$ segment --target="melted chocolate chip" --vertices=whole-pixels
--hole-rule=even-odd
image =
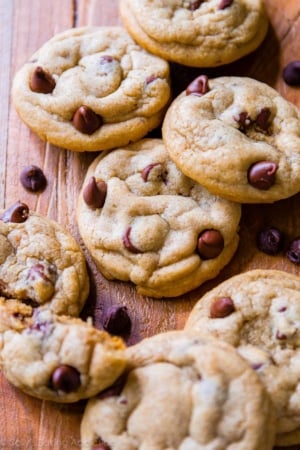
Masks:
[[[229,297],[220,297],[215,299],[210,308],[210,317],[213,318],[223,318],[233,313],[235,309],[234,306],[233,300]]]
[[[73,124],[76,129],[81,132],[89,135],[93,134],[96,130],[100,128],[104,120],[92,110],[88,107],[83,105],[78,108],[74,114],[72,121]]]
[[[38,167],[34,165],[29,165],[24,168],[21,172],[20,176],[20,180],[24,188],[32,192],[38,192],[44,190],[47,184],[47,181],[45,176],[42,170]]]
[[[106,182],[101,180],[97,181],[96,181],[95,177],[91,177],[83,191],[83,198],[86,204],[93,209],[102,208],[105,202],[107,191],[107,186]]]
[[[142,170],[141,175],[144,182],[147,182],[148,180],[149,175],[152,169],[157,166],[161,166],[161,164],[159,163],[153,163],[148,165]]]
[[[256,129],[265,133],[268,133],[271,124],[270,122],[271,112],[269,108],[263,108],[258,114],[256,117],[255,121],[255,125]]]
[[[103,328],[111,334],[121,336],[126,335],[130,332],[131,328],[131,320],[128,314],[127,306],[123,306],[113,305],[105,312],[103,320]]]
[[[300,86],[300,60],[294,60],[296,61],[292,61],[286,65],[283,71],[282,75],[284,80],[288,85],[293,86]]]
[[[24,222],[28,219],[29,215],[29,209],[27,205],[23,203],[18,201],[0,215],[0,220],[1,220],[6,223],[8,222],[17,223],[22,223]]]
[[[28,274],[27,278],[31,280],[35,280],[39,278],[42,278],[44,282],[52,284],[54,284],[55,278],[56,280],[57,271],[56,267],[53,265],[46,265],[41,263],[37,263],[32,266],[29,271]]]
[[[297,237],[291,241],[288,247],[286,254],[288,258],[292,263],[296,264],[300,264],[300,237]]]
[[[100,60],[100,64],[103,64],[107,62],[111,62],[115,59],[112,56],[108,55],[105,55],[101,56]]]
[[[140,250],[135,247],[132,243],[130,239],[131,227],[128,227],[126,230],[126,231],[122,238],[123,244],[127,250],[128,250],[132,253],[140,253]]]
[[[267,254],[271,255],[275,255],[279,253],[282,249],[284,244],[284,236],[282,232],[278,228],[269,226],[263,229],[257,234],[257,246],[259,250]]]
[[[189,9],[192,11],[194,11],[198,9],[200,7],[204,0],[191,0],[189,5]]]
[[[151,75],[147,77],[146,82],[147,85],[151,83],[157,79],[158,79],[158,77],[154,75]]]
[[[264,190],[268,190],[274,185],[275,181],[275,177],[278,167],[276,163],[269,161],[258,161],[251,166],[248,171],[248,181],[250,185],[257,189]]]
[[[287,338],[288,337],[284,334],[283,334],[279,331],[277,331],[276,334],[276,339],[281,340],[286,340]]]
[[[215,230],[205,230],[198,236],[197,247],[198,253],[203,260],[216,258],[222,251],[224,247],[224,241],[223,237],[219,231]]]
[[[219,9],[223,10],[224,9],[230,6],[231,6],[231,5],[233,2],[233,0],[221,0],[221,2],[219,6]]]
[[[54,89],[56,85],[56,83],[54,79],[51,74],[42,68],[43,67],[38,66],[33,73],[30,80],[30,89],[34,92],[46,94],[51,93]]]
[[[76,391],[81,385],[80,374],[77,369],[71,366],[67,365],[62,365],[57,367],[53,373],[51,379],[51,384],[52,388],[58,391],[62,391],[67,393]]]
[[[239,130],[242,132],[246,132],[247,129],[251,126],[252,122],[252,121],[248,113],[249,112],[244,111],[239,114],[238,118],[234,117],[234,119],[239,125]]]
[[[208,92],[209,92],[208,77],[205,75],[201,75],[195,79],[190,83],[186,89],[186,95],[191,95],[202,96]]]

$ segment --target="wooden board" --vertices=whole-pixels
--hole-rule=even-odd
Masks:
[[[77,198],[87,168],[96,154],[78,154],[66,151],[40,141],[20,120],[10,101],[10,90],[13,77],[17,69],[46,41],[55,34],[71,27],[86,25],[121,25],[117,0],[0,0],[0,100],[1,104],[0,137],[0,208],[7,207],[19,199],[28,204],[30,208],[56,220],[67,228],[82,245],[75,221],[75,213]],[[263,254],[256,249],[255,240],[258,229],[265,225],[275,225],[282,229],[290,239],[300,235],[300,194],[272,205],[244,205],[240,231],[241,241],[237,253],[231,262],[218,277],[179,299],[155,300],[137,295],[133,287],[124,283],[106,281],[95,269],[91,259],[87,256],[91,277],[91,295],[83,316],[93,313],[96,325],[100,327],[103,312],[110,304],[126,304],[134,325],[128,344],[161,331],[182,328],[189,312],[197,298],[213,286],[232,275],[254,268],[276,268],[299,274],[299,267],[294,265],[283,255],[272,257]],[[49,449],[53,450],[80,449],[79,426],[85,402],[72,405],[59,405],[34,399],[16,390],[0,374],[0,449],[32,450]],[[265,0],[270,20],[270,27],[266,40],[257,51],[238,62],[217,70],[205,71],[210,75],[247,75],[266,82],[277,89],[284,97],[300,107],[300,90],[286,86],[281,77],[282,68],[292,59],[300,59],[300,0]],[[26,193],[19,182],[19,175],[23,167],[29,164],[36,164],[43,168],[48,180],[47,190],[39,195]],[[197,75],[200,71],[180,68],[175,66],[172,70],[175,90],[180,91],[186,81]]]

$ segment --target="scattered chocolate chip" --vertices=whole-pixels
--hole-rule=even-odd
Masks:
[[[186,95],[192,95],[201,96],[205,94],[209,91],[208,78],[206,75],[201,75],[195,79],[190,83],[186,89]]]
[[[223,318],[233,313],[235,309],[234,306],[233,300],[229,297],[220,297],[215,299],[210,308],[210,317],[213,318]]]
[[[234,119],[239,125],[239,130],[242,132],[246,132],[247,129],[251,126],[252,122],[252,121],[248,113],[249,112],[244,111],[239,114],[238,118],[234,117]]]
[[[51,74],[42,68],[43,67],[38,66],[33,73],[30,80],[30,89],[34,92],[47,94],[52,92],[54,89],[56,85],[56,83],[54,79]]]
[[[94,176],[89,179],[88,183],[84,189],[83,192],[83,198],[86,204],[90,207],[95,209],[100,208],[102,208],[105,202],[107,191],[107,185],[105,181],[99,180],[97,182]]]
[[[288,337],[284,334],[280,333],[280,331],[277,331],[276,334],[276,339],[281,340],[286,340],[287,338]]]
[[[263,108],[258,114],[256,117],[255,122],[255,128],[265,133],[268,133],[271,124],[270,123],[271,112],[269,108]]]
[[[116,335],[123,336],[121,335],[126,335],[130,332],[131,328],[131,320],[128,314],[127,306],[122,306],[114,305],[109,308],[105,313],[103,319],[103,328],[111,334]]]
[[[255,363],[251,365],[252,369],[255,370],[259,370],[263,365],[262,363]]]
[[[141,175],[144,182],[147,182],[148,180],[149,175],[152,169],[157,166],[161,166],[161,164],[159,163],[151,163],[153,164],[149,164],[142,170]]]
[[[158,79],[158,77],[154,75],[151,75],[147,77],[146,82],[147,85],[151,83],[157,79]]]
[[[127,376],[122,375],[122,376],[118,378],[114,384],[97,394],[97,398],[102,399],[108,398],[111,397],[118,396],[121,394],[126,381]]]
[[[224,247],[224,241],[223,237],[219,231],[211,229],[213,230],[206,230],[201,233],[198,237],[197,244],[197,249],[199,254],[202,259],[209,259],[216,258],[222,251]]]
[[[100,57],[100,64],[103,64],[107,62],[111,62],[115,59],[111,56],[109,55],[104,55]]]
[[[259,250],[267,254],[271,255],[275,255],[279,253],[282,249],[284,244],[284,236],[282,232],[278,228],[269,226],[263,229],[258,232],[257,237],[257,246]]]
[[[0,215],[0,220],[1,220],[6,223],[8,222],[17,223],[22,223],[26,221],[28,219],[29,215],[29,209],[27,205],[19,201],[18,201]]]
[[[140,253],[140,250],[135,247],[132,243],[130,239],[131,227],[128,227],[126,230],[126,231],[122,238],[123,244],[127,250],[128,250],[133,253]]]
[[[288,247],[286,254],[289,260],[295,264],[300,264],[300,237],[297,237],[291,241]]]
[[[287,309],[287,307],[285,306],[281,307],[278,309],[278,312],[285,312]]]
[[[191,0],[189,5],[189,9],[192,11],[194,11],[200,7],[204,0]]]
[[[71,366],[67,365],[62,365],[57,367],[53,373],[51,379],[51,384],[54,389],[58,391],[62,391],[67,393],[76,391],[80,387],[81,383],[80,378],[80,374],[77,369]]]
[[[110,446],[106,443],[105,443],[99,436],[93,445],[92,450],[112,450]]]
[[[233,2],[233,0],[221,0],[221,2],[219,6],[219,9],[223,10],[224,9],[230,6],[231,6],[231,5]]]
[[[288,85],[295,86],[300,86],[300,60],[294,60],[296,61],[292,61],[286,65],[283,71],[282,75],[284,80]]]
[[[269,161],[258,161],[251,166],[248,171],[248,180],[249,184],[255,188],[262,190],[268,190],[274,185],[275,181],[275,177],[278,167],[276,163]]]
[[[22,169],[20,176],[20,180],[24,188],[32,192],[38,192],[44,190],[47,184],[47,181],[45,176],[42,170],[37,166],[33,165],[29,165]]]
[[[78,108],[74,114],[72,121],[73,124],[76,129],[81,132],[89,135],[93,134],[96,130],[100,128],[103,122],[102,117],[96,114],[93,110],[88,107],[83,105]]]

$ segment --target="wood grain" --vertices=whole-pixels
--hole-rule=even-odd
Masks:
[[[25,202],[33,209],[56,220],[68,229],[82,246],[75,219],[75,211],[78,194],[88,166],[96,155],[90,153],[80,154],[69,152],[40,141],[20,120],[10,101],[10,91],[12,79],[17,69],[27,61],[35,50],[56,33],[71,27],[87,25],[121,25],[117,0],[0,0],[0,100],[1,104],[0,137],[0,207],[6,207],[19,199]],[[234,274],[258,267],[282,269],[294,273],[299,273],[299,268],[288,261],[284,255],[270,257],[258,252],[255,242],[256,233],[262,226],[272,224],[282,229],[290,240],[300,234],[300,194],[289,199],[270,205],[244,205],[240,231],[241,241],[238,251],[232,261],[217,278],[205,284],[198,289],[179,298],[161,301],[139,296],[131,285],[119,282],[108,282],[96,270],[91,258],[86,254],[91,277],[91,295],[82,317],[93,314],[96,326],[101,327],[103,311],[109,306],[116,303],[127,305],[133,322],[133,328],[128,345],[163,330],[182,328],[191,308],[199,297],[209,289]],[[79,425],[85,402],[72,405],[59,405],[34,399],[16,390],[0,374],[0,448],[18,450],[47,450],[80,449]],[[281,78],[282,68],[291,60],[300,58],[300,0],[265,0],[270,22],[270,28],[266,39],[257,51],[237,62],[221,68],[206,71],[210,75],[247,75],[266,82],[277,89],[284,97],[300,107],[300,90],[286,85]],[[47,189],[39,196],[25,192],[19,181],[19,172],[26,164],[36,164],[43,168],[48,181]],[[183,89],[186,81],[199,74],[199,70],[184,68],[172,65],[175,92]]]

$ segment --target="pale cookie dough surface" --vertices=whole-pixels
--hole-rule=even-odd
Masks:
[[[300,423],[300,278],[289,273],[273,270],[253,270],[230,278],[203,296],[195,306],[189,317],[185,328],[190,331],[201,331],[227,342],[236,347],[241,355],[247,360],[263,381],[275,407],[277,418],[277,425],[276,429],[279,434],[278,444],[285,445],[299,443]],[[224,306],[224,298],[232,300],[232,307]]]
[[[0,298],[0,367],[6,377],[13,385],[30,395],[41,399],[67,403],[90,397],[113,383],[123,371],[126,364],[125,346],[122,340],[96,328],[81,319],[54,315],[48,310],[35,309],[34,313],[32,308],[17,301]]]
[[[261,382],[255,373],[233,348],[227,344],[201,336],[180,331],[175,331],[157,335],[127,349],[128,367],[126,379],[110,391],[101,393],[95,399],[90,399],[84,413],[81,428],[82,450],[101,448],[117,450],[190,450],[270,450],[274,441],[274,422],[270,402]]]
[[[205,281],[216,276],[232,257],[238,245],[238,229],[240,217],[240,205],[233,203],[212,195],[205,189],[182,174],[169,158],[162,141],[158,139],[146,139],[135,144],[98,156],[91,165],[86,176],[80,196],[77,211],[77,217],[80,233],[98,268],[106,278],[134,282],[139,293],[155,297],[170,297],[180,295],[198,286]],[[212,229],[220,234],[224,240],[224,245],[217,256],[209,259],[202,258],[197,250],[197,240],[201,233]],[[83,195],[93,176],[96,182],[105,182],[107,189],[103,206],[96,208],[89,206],[84,199]]]
[[[18,210],[18,203],[4,211],[0,211],[0,294],[8,298],[15,298],[23,302],[29,303],[33,306],[44,306],[51,309],[54,313],[78,316],[88,295],[89,289],[89,281],[84,254],[74,238],[56,222],[40,215],[32,211],[28,211],[28,216],[24,222],[18,223],[12,221],[15,220],[13,211]]]
[[[273,89],[264,83],[245,77],[222,77],[208,80],[208,87],[203,95],[188,94],[184,90],[171,105],[166,115],[163,126],[163,139],[170,156],[183,172],[215,194],[242,203],[269,203],[292,196],[300,190],[300,112],[295,106],[284,99]],[[248,179],[254,166],[264,161],[275,168],[268,173],[268,168],[258,170]],[[259,188],[256,183],[263,184]]]
[[[68,30],[55,36],[43,45],[18,72],[15,77],[12,91],[14,104],[23,121],[44,140],[61,147],[77,151],[93,151],[109,149],[136,141],[161,123],[170,95],[168,63],[160,58],[150,54],[137,45],[122,27],[81,27]],[[54,81],[55,87],[47,93],[32,91],[31,84],[35,71],[40,66]],[[84,105],[92,111],[92,118],[87,116],[76,120],[82,128],[86,122],[87,131],[83,132],[74,126],[73,119],[77,110]],[[96,130],[92,131],[95,122]]]
[[[238,59],[256,49],[262,42],[267,32],[268,22],[262,0],[233,0],[230,6],[221,9],[224,0],[206,0],[202,1],[193,0],[120,0],[120,11],[124,24],[128,31],[139,44],[147,50],[168,60],[190,66],[203,67],[211,67],[226,64]]]

